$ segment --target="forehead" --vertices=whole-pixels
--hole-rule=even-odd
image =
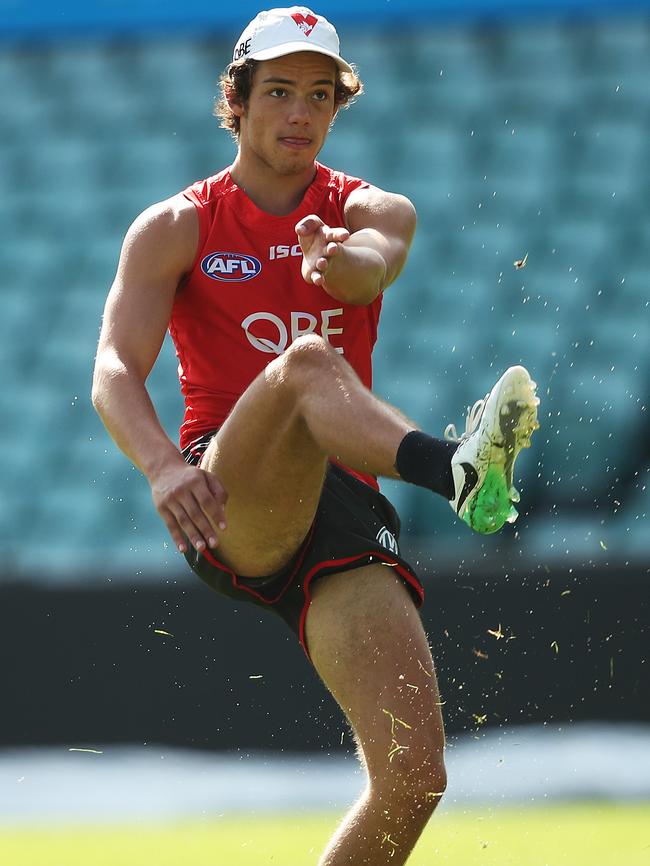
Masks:
[[[259,62],[255,72],[255,83],[271,78],[277,78],[310,83],[314,81],[335,83],[337,67],[334,60],[324,55],[314,52],[297,52],[273,59]]]

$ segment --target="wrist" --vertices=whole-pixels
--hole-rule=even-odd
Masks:
[[[325,274],[325,290],[336,300],[355,305],[367,305],[373,302],[383,289],[386,276],[386,264],[384,258],[375,250],[369,247],[362,247],[341,245],[342,247]]]
[[[148,455],[141,463],[140,468],[143,473],[151,485],[155,484],[156,480],[171,468],[181,465],[186,465],[181,453],[170,441],[165,446],[158,449]]]

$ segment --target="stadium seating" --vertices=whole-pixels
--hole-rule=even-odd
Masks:
[[[414,199],[420,222],[409,264],[385,298],[374,380],[377,391],[438,436],[450,420],[464,430],[464,413],[510,363],[526,363],[539,383],[542,429],[521,464],[527,500],[519,532],[530,555],[590,557],[601,541],[612,551],[648,558],[647,522],[649,453],[646,435],[650,376],[650,221],[648,217],[650,113],[650,21],[630,17],[578,23],[560,20],[480,27],[428,27],[414,33],[344,34],[368,91],[337,123],[321,159]],[[219,71],[226,61],[229,47],[216,39],[160,39],[0,47],[0,90],[3,94],[3,130],[0,139],[0,271],[4,277],[0,343],[5,375],[3,398],[11,439],[0,458],[8,492],[0,503],[0,530],[8,573],[65,582],[99,561],[106,575],[156,577],[178,567],[165,544],[165,532],[152,509],[147,485],[111,443],[89,404],[90,377],[102,309],[126,227],[143,208],[230,162],[235,147],[210,115]],[[400,508],[410,544],[422,549],[458,542],[482,555],[487,542],[464,536],[447,507],[413,486],[387,484],[387,491]],[[164,425],[173,436],[183,410],[176,386],[174,352],[167,343],[150,385]],[[514,267],[527,254],[526,267]]]

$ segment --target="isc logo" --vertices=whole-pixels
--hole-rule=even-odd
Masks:
[[[299,243],[297,243],[292,246],[288,245],[277,245],[269,247],[269,259],[272,260],[286,258],[290,256],[297,257],[302,257],[303,253]]]
[[[257,276],[260,272],[262,267],[261,263],[257,258],[239,253],[225,252],[216,252],[208,255],[201,261],[201,270],[213,280],[239,282],[249,280]]]

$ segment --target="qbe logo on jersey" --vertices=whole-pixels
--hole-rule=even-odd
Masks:
[[[243,282],[254,278],[261,272],[262,264],[257,258],[245,254],[230,252],[214,252],[204,257],[201,263],[201,268],[204,274],[215,280],[229,282]]]
[[[320,324],[317,316],[307,311],[292,311],[287,322],[273,312],[255,312],[246,317],[241,324],[249,343],[258,351],[280,355],[299,337],[318,332],[330,346],[330,335],[343,335],[343,327],[332,326],[332,320],[343,316],[343,308],[320,311]],[[344,347],[331,346],[338,354],[344,354]]]

